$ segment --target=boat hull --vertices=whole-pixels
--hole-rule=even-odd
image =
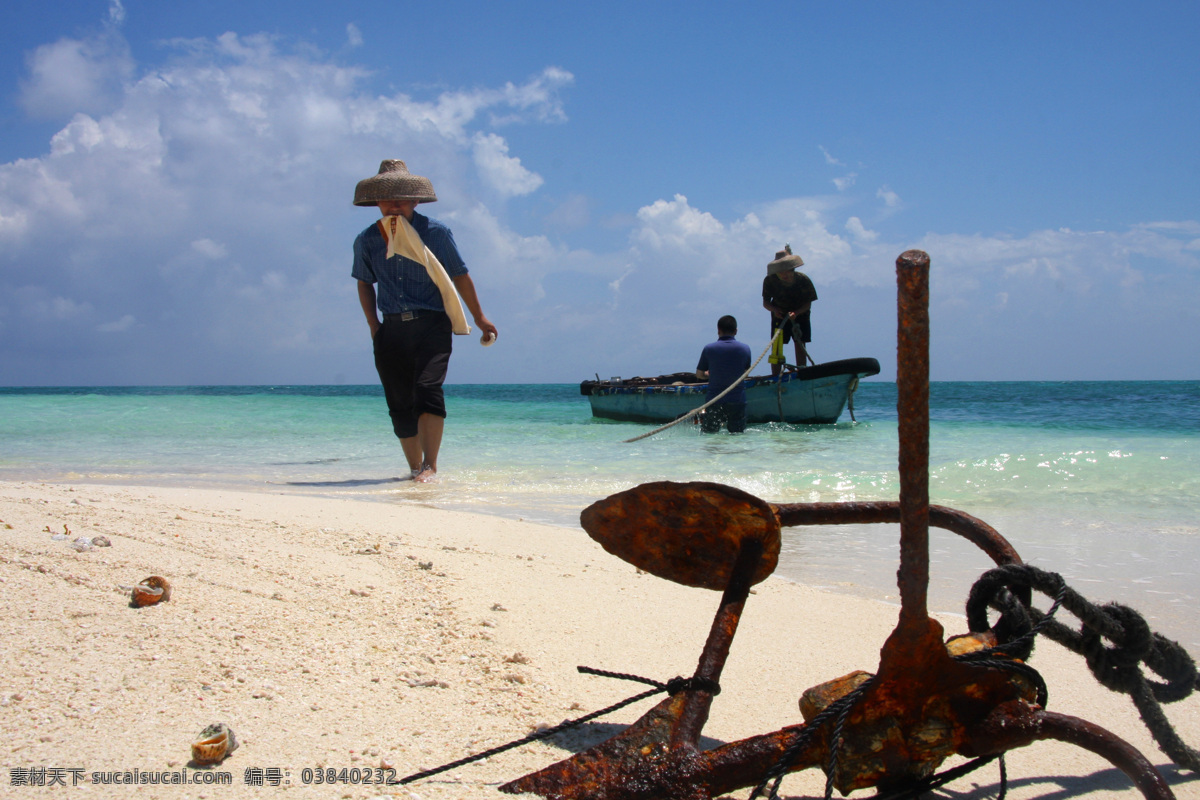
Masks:
[[[742,382],[747,396],[747,421],[752,424],[779,422],[795,424],[831,424],[837,422],[862,377],[878,374],[879,366],[875,359],[859,358],[826,363],[784,374],[778,378],[767,376],[749,377]],[[580,393],[588,396],[594,417],[623,421],[660,423],[672,421],[704,404],[707,392],[707,383],[685,383],[683,373],[651,379],[636,378],[625,381],[583,381]]]

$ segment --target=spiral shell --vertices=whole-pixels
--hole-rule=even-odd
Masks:
[[[131,597],[132,602],[135,607],[142,607],[155,604],[170,599],[171,588],[169,583],[166,579],[159,576],[150,576],[132,588]]]
[[[197,764],[215,764],[220,762],[229,755],[239,746],[232,729],[223,723],[218,722],[209,725],[200,732],[197,739],[191,746],[192,760]]]

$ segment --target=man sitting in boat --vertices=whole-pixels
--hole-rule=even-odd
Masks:
[[[747,399],[741,380],[751,366],[751,352],[747,345],[736,340],[737,322],[733,316],[725,315],[719,319],[717,324],[718,340],[705,346],[700,357],[696,372],[697,379],[708,381],[706,402],[718,397],[727,388],[737,383],[719,402],[707,408],[701,417],[701,430],[706,433],[716,433],[724,423],[730,433],[744,432],[747,422]]]
[[[776,258],[768,264],[767,273],[762,285],[763,307],[771,313],[771,337],[781,325],[783,329],[780,339],[775,341],[769,360],[773,376],[779,376],[784,365],[783,346],[791,339],[794,343],[796,366],[805,367],[808,360],[805,343],[811,341],[810,309],[812,301],[818,299],[813,282],[804,274],[795,270],[804,264],[802,258],[792,254],[790,246],[785,245],[785,249],[776,253]]]

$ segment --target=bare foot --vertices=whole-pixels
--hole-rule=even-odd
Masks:
[[[414,471],[413,480],[419,483],[430,482],[437,481],[436,468],[426,465],[421,468],[420,472]]]

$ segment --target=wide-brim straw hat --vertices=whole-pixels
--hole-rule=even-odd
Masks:
[[[357,206],[376,206],[381,201],[412,199],[422,203],[436,202],[437,198],[430,180],[424,177],[411,174],[408,170],[404,161],[396,159],[387,159],[382,161],[377,175],[357,182],[353,203]]]
[[[802,258],[787,251],[783,250],[776,253],[775,259],[768,264],[767,269],[768,275],[772,275],[798,268],[804,264]]]

